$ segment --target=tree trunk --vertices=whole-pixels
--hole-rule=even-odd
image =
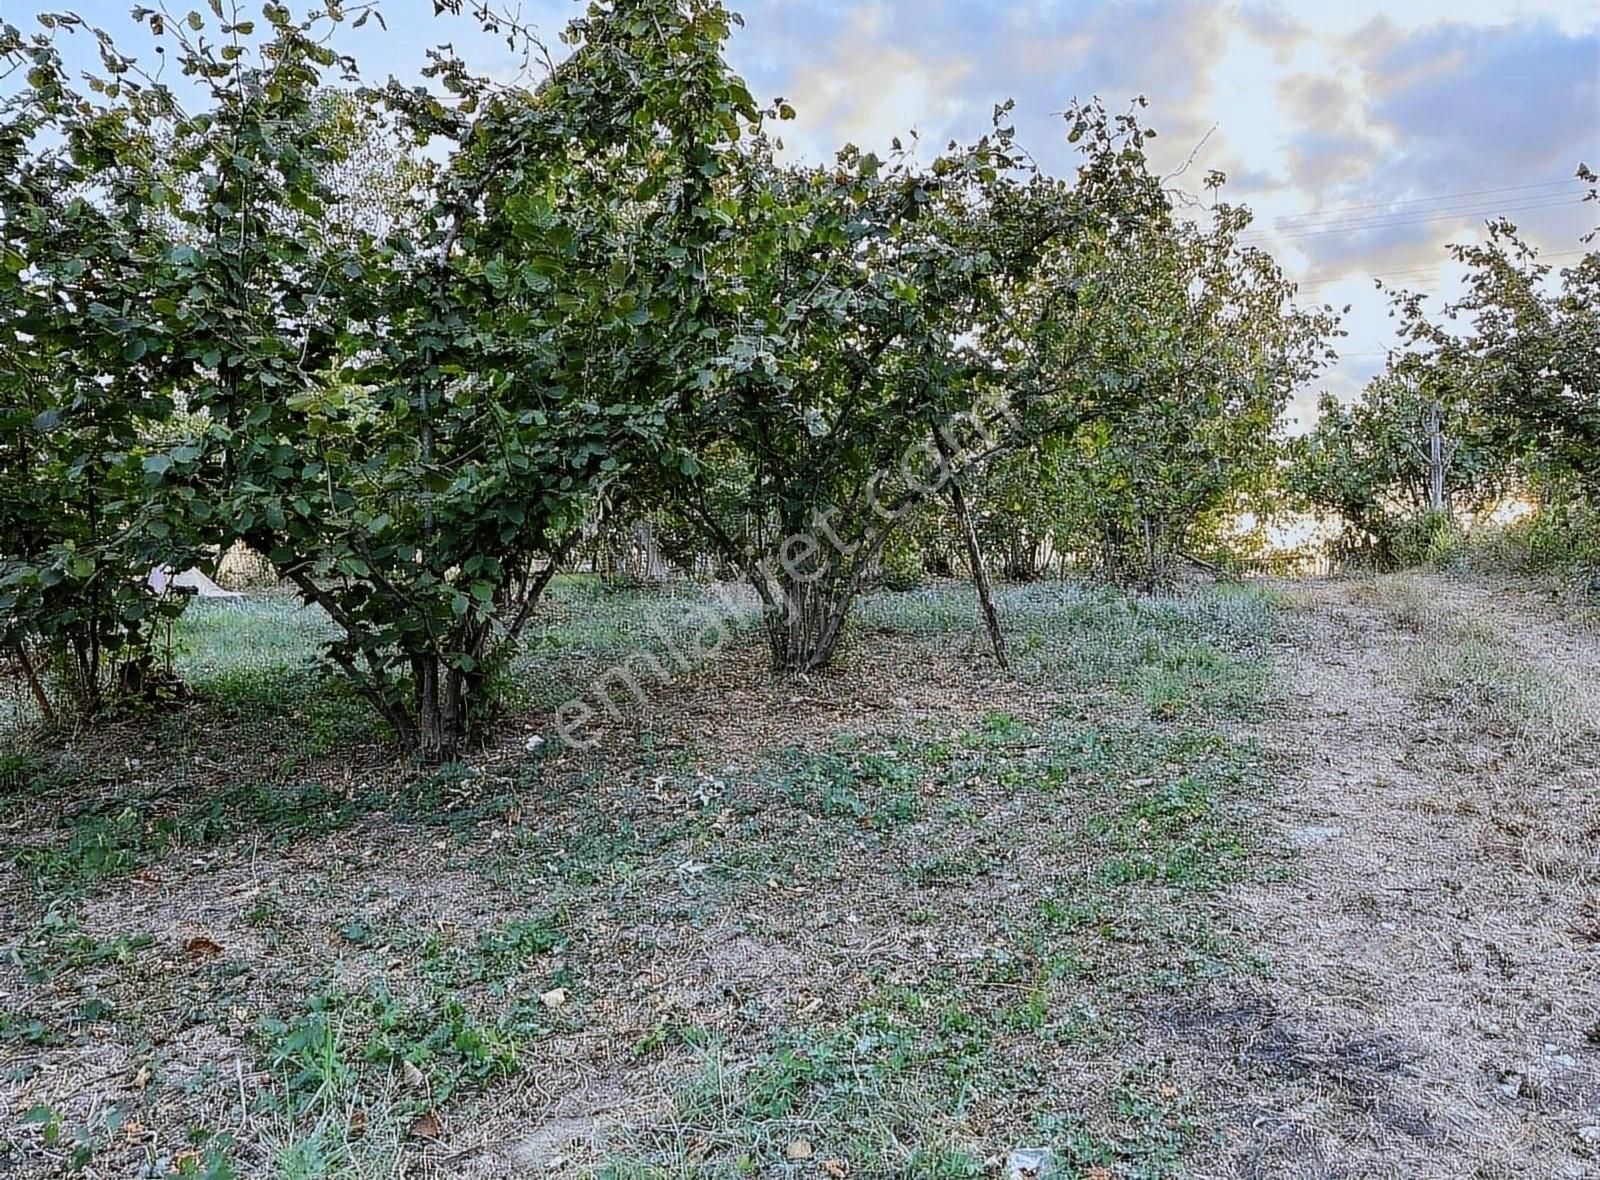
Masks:
[[[455,761],[467,736],[464,683],[460,670],[445,668],[437,653],[424,653],[412,657],[416,714],[416,754],[424,762],[431,765]]]
[[[942,459],[949,470],[948,484],[951,504],[961,528],[984,622],[989,634],[997,662],[1002,669],[1009,671],[1007,647],[994,604],[991,587],[974,521],[970,512],[961,482],[950,465],[952,458],[951,449],[944,436],[935,430],[935,441]]]
[[[784,672],[811,672],[826,666],[832,659],[844,629],[844,623],[853,594],[831,578],[824,577],[812,580],[784,579],[781,597],[765,609],[764,618],[774,670]]]
[[[16,652],[27,682],[38,706],[42,717],[46,724],[53,726],[56,722],[56,715],[36,669],[27,652],[26,647],[21,643],[17,643]]]

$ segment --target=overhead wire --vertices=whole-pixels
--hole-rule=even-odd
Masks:
[[[1472,197],[1571,185],[1574,179],[1569,177],[1556,180],[1439,194],[1429,196],[1326,207],[1295,214],[1283,214],[1275,220],[1274,225],[1280,228],[1290,228],[1285,223],[1295,221],[1323,217],[1368,209],[1385,209],[1398,206],[1454,200],[1467,197]]]
[[[1419,216],[1400,216],[1392,218],[1378,218],[1328,225],[1321,228],[1285,233],[1254,231],[1240,236],[1248,244],[1302,240],[1336,234],[1358,234],[1439,222],[1481,217],[1488,218],[1582,204],[1582,198],[1568,198],[1556,201],[1537,199],[1491,207],[1466,208],[1430,213]]]
[[[1406,269],[1380,272],[1353,271],[1340,275],[1331,275],[1294,280],[1299,287],[1318,286],[1348,281],[1354,279],[1380,279],[1401,278],[1436,274],[1446,262]],[[1539,254],[1539,260],[1543,261],[1584,255],[1590,252],[1580,249]]]

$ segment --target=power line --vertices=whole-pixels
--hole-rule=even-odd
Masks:
[[[1374,280],[1436,274],[1441,263],[1429,266],[1416,268],[1409,270],[1386,272],[1376,272],[1354,271],[1342,275],[1296,280],[1299,287],[1326,285],[1356,279]]]
[[[1348,223],[1320,229],[1276,235],[1262,232],[1246,244],[1258,245],[1264,242],[1279,241],[1294,241],[1334,234],[1352,234],[1446,221],[1461,220],[1478,216],[1493,217],[1582,204],[1581,198],[1561,201],[1506,205],[1494,208],[1455,211],[1416,217],[1404,217]]]
[[[1286,237],[1338,229],[1356,228],[1400,222],[1407,223],[1425,218],[1485,214],[1536,206],[1542,204],[1561,204],[1581,200],[1577,197],[1553,198],[1554,194],[1545,193],[1513,198],[1495,205],[1489,205],[1481,202],[1387,214],[1375,214],[1361,217],[1318,223],[1278,232],[1275,236]]]
[[[1367,209],[1377,209],[1447,200],[1568,185],[1574,184],[1574,179],[1569,177],[1559,180],[1441,194],[1430,196],[1327,207],[1295,214],[1285,214],[1275,219],[1274,226],[1283,228],[1286,222],[1336,215]]]
[[[1294,281],[1301,287],[1330,284],[1355,279],[1379,279],[1396,278],[1427,274],[1436,274],[1444,262],[1402,270],[1382,272],[1353,271],[1343,275],[1312,277]],[[1563,251],[1543,253],[1537,256],[1540,261],[1586,255],[1591,252],[1582,248]]]
[[[1554,201],[1535,197],[1496,206],[1465,207],[1447,210],[1396,215],[1392,217],[1378,217],[1335,223],[1319,228],[1280,233],[1255,231],[1264,240],[1294,240],[1334,233],[1350,233],[1428,223],[1437,221],[1500,216],[1507,214],[1582,203],[1581,199],[1569,199]]]

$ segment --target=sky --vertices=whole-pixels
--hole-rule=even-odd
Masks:
[[[1302,287],[1302,301],[1350,306],[1338,365],[1297,396],[1292,414],[1303,426],[1321,388],[1350,399],[1382,365],[1394,333],[1374,278],[1448,297],[1460,278],[1444,247],[1478,239],[1485,218],[1506,214],[1559,266],[1573,262],[1600,214],[1573,176],[1580,161],[1600,168],[1600,5],[1580,0],[1363,0],[1221,3],[1151,0],[731,0],[746,22],[728,47],[729,58],[759,99],[785,96],[799,115],[780,129],[791,156],[825,159],[843,142],[880,150],[914,130],[930,157],[950,138],[971,139],[987,130],[995,103],[1014,98],[1019,139],[1046,169],[1063,173],[1073,162],[1059,114],[1072,98],[1099,95],[1115,110],[1144,95],[1153,164],[1165,174],[1190,164],[1171,184],[1197,190],[1208,169],[1228,174],[1224,196],[1257,212],[1249,240],[1270,250]],[[462,18],[434,18],[431,0],[383,0],[387,32],[374,22],[341,38],[367,74],[414,79],[428,46],[449,40],[473,68],[509,81],[519,76],[521,58]],[[0,17],[26,26],[39,10],[68,8],[121,34],[130,29],[124,0],[0,0]],[[552,43],[579,6],[566,0],[521,0],[520,13]]]

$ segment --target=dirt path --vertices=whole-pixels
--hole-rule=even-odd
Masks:
[[[1230,1054],[1246,1095],[1215,1176],[1302,1177],[1600,1177],[1600,708],[1600,642],[1536,593],[1426,575],[1297,585],[1282,659],[1291,697],[1263,735],[1299,769],[1270,819],[1298,850],[1301,862],[1291,879],[1245,893],[1246,924],[1262,929],[1271,978],[1257,991],[1220,1004],[1201,1022],[1206,1055]]]

